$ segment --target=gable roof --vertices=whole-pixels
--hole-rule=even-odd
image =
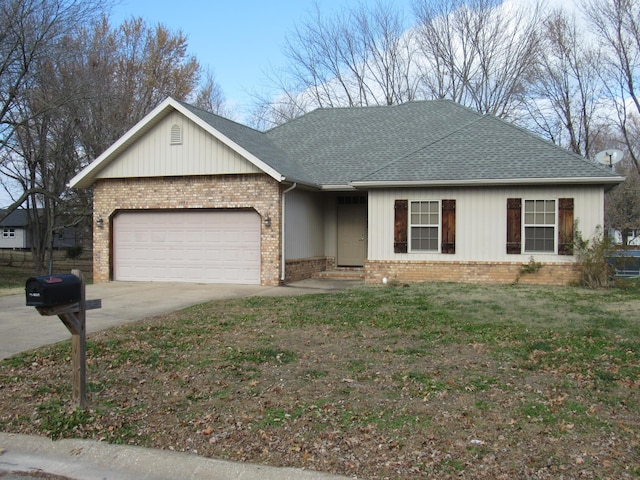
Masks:
[[[277,181],[296,182],[323,189],[339,189],[365,187],[436,185],[470,185],[567,183],[616,184],[624,179],[608,169],[568,151],[496,117],[480,114],[449,100],[420,101],[391,106],[318,109],[266,132],[261,132],[185,103],[168,98],[72,180],[69,186],[83,188],[91,185],[99,172],[121,152],[173,110],[180,112]]]

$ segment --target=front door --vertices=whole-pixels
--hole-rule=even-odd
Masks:
[[[366,197],[341,197],[338,202],[338,228],[337,234],[338,238],[337,261],[337,266],[364,266],[367,252],[367,210]]]

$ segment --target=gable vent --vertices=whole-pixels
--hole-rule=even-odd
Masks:
[[[182,130],[180,126],[180,125],[175,124],[171,127],[171,131],[170,144],[173,145],[178,145],[182,144]]]

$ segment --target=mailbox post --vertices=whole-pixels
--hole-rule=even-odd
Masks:
[[[35,306],[39,313],[46,316],[57,315],[72,335],[73,400],[76,406],[82,409],[86,409],[86,309],[101,308],[101,300],[93,300],[87,303],[85,279],[80,270],[72,270],[72,274],[57,275],[45,277],[33,277],[27,280],[25,289],[27,306]]]

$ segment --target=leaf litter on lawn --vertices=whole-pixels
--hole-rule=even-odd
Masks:
[[[638,319],[625,313],[636,311],[640,301],[637,291],[610,292],[565,288],[439,284],[422,284],[403,287],[369,287],[333,294],[212,302],[93,335],[88,342],[88,411],[79,413],[70,406],[70,351],[67,343],[23,354],[3,362],[0,368],[0,425],[4,431],[49,435],[53,438],[76,437],[190,452],[199,455],[280,466],[293,466],[366,478],[636,478],[640,477],[639,355]]]

